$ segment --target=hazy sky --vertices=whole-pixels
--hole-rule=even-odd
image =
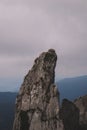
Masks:
[[[0,0],[0,83],[1,83],[0,87],[4,85],[3,89],[10,84],[14,83],[16,86],[17,81],[21,81],[28,71],[32,66],[34,60],[41,52],[46,51],[50,48],[54,48],[55,49],[59,59],[56,68],[56,79],[60,79],[60,78],[77,76],[82,75],[86,75],[87,73],[87,0]]]

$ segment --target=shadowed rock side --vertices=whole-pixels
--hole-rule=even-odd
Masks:
[[[60,119],[62,119],[64,126],[64,130],[79,130],[79,110],[75,105],[75,104],[70,101],[66,99],[65,98],[62,102],[62,105],[60,109],[59,114]]]
[[[21,87],[18,95],[16,99],[16,107],[15,118],[13,128],[13,130],[63,130],[63,128],[62,121],[61,123],[58,116],[59,108],[59,100],[58,102],[59,97],[59,93],[57,90],[57,88],[54,83],[55,73],[55,69],[57,58],[57,56],[54,50],[52,49],[51,49],[47,52],[42,53],[37,59],[36,59],[32,68],[26,76],[25,75],[24,81]]]

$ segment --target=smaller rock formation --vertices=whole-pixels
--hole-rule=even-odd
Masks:
[[[74,102],[76,106],[77,106],[80,111],[80,121],[79,119],[80,123],[79,121],[81,129],[83,130],[87,130],[87,95],[82,97],[81,97],[75,100]]]
[[[59,115],[60,119],[62,119],[64,126],[64,130],[79,130],[79,110],[75,105],[75,104],[70,101],[66,99],[65,98],[62,102],[62,105],[60,109]]]

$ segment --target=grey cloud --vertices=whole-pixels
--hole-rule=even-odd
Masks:
[[[58,55],[59,59],[58,64],[56,70],[56,76],[58,73],[59,77],[70,76],[72,76],[82,74],[86,74],[87,72],[85,71],[87,64],[86,59],[87,51],[87,29],[86,31],[87,25],[87,4],[86,0],[53,0],[4,0],[0,0],[0,49],[1,63],[0,67],[1,77],[3,73],[3,77],[7,75],[15,77],[15,75],[23,75],[26,67],[26,71],[30,68],[33,63],[34,58],[39,55],[42,51],[45,51],[50,48],[54,48],[56,51]],[[7,68],[6,66],[5,64],[7,64]]]

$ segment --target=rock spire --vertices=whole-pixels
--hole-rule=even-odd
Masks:
[[[59,120],[58,114],[59,110],[59,100],[58,102],[59,97],[59,93],[55,84],[54,85],[55,75],[55,69],[57,58],[57,54],[56,56],[55,50],[51,49],[47,51],[49,52],[43,52],[39,57],[35,59],[34,64],[32,68],[25,77],[24,80],[23,84],[22,84],[18,95],[16,99],[16,108],[15,117],[14,121],[13,130],[62,130],[62,124]]]

